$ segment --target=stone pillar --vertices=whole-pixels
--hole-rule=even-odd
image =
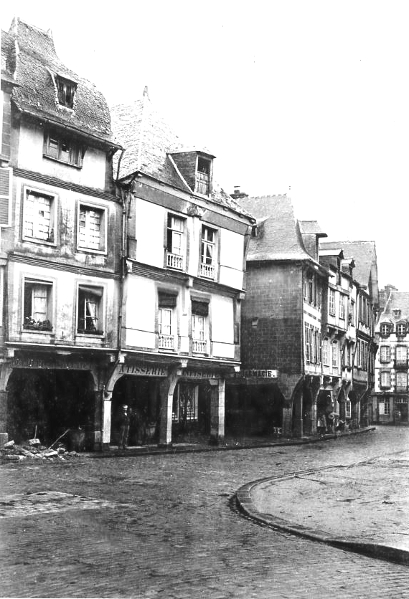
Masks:
[[[109,445],[111,440],[111,424],[112,402],[112,392],[103,391],[102,394],[102,449],[105,450],[109,449]]]
[[[301,438],[303,435],[303,397],[302,388],[301,390],[296,391],[293,398],[294,405],[293,416],[293,435],[297,438]]]
[[[0,392],[0,448],[8,441],[7,424],[7,410],[8,396],[8,392],[2,389]]]
[[[178,370],[174,373],[170,373],[166,379],[161,383],[160,390],[160,398],[161,400],[160,413],[159,446],[162,447],[171,446],[172,442],[172,422],[173,400],[174,390],[182,372]]]
[[[103,403],[104,399],[103,394],[103,390],[94,389],[95,401],[94,418],[93,445],[94,451],[102,450],[102,433],[103,411]]]
[[[225,434],[225,379],[219,379],[215,380],[209,380],[211,387],[210,424],[210,435],[209,444],[217,445],[224,440]]]
[[[283,436],[286,437],[290,437],[292,434],[292,407],[284,407],[283,410],[282,424],[282,428]]]

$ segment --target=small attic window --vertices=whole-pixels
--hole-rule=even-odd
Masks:
[[[73,109],[76,90],[77,84],[67,79],[57,75],[56,79],[58,96],[58,102],[59,104],[68,108]]]
[[[209,195],[210,191],[210,181],[211,165],[211,161],[205,158],[199,156],[197,164],[196,183],[196,192],[203,195]]]

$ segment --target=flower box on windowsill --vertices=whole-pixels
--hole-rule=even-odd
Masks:
[[[23,329],[25,330],[38,331],[42,331],[51,332],[52,330],[52,325],[50,321],[49,320],[41,321],[35,321],[32,319],[26,319],[23,325]]]

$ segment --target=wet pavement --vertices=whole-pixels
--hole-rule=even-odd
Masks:
[[[119,597],[180,599],[302,597],[409,597],[409,570],[406,566],[363,556],[258,525],[241,515],[235,506],[235,492],[250,481],[338,464],[347,465],[409,449],[409,429],[386,427],[369,433],[307,445],[265,447],[239,450],[149,455],[126,455],[108,459],[79,458],[68,462],[10,463],[0,466],[0,592],[2,597]]]

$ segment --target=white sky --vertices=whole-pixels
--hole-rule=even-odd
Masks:
[[[409,290],[408,244],[409,162],[409,42],[408,27],[409,5],[406,1],[348,0],[252,0],[210,0],[200,3],[187,0],[133,2],[122,0],[108,3],[72,0],[64,4],[46,0],[14,0],[1,8],[2,28],[7,30],[14,15],[40,28],[52,30],[57,52],[67,67],[94,82],[111,104],[139,99],[146,84],[153,103],[183,141],[207,147],[216,157],[216,178],[228,193],[237,185],[251,195],[290,193],[299,219],[317,220],[330,239],[375,240],[377,248],[380,286],[391,283],[401,290]]]

